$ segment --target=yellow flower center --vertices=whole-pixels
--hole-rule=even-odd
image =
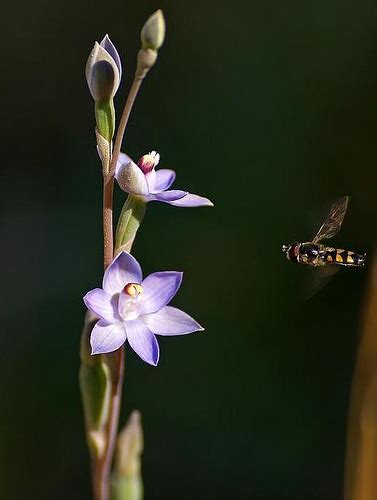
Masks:
[[[129,283],[124,287],[123,291],[129,296],[134,298],[143,293],[143,288],[140,284],[134,283]]]

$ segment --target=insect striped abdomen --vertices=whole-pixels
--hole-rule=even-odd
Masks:
[[[337,249],[326,247],[325,249],[326,255],[326,259],[327,263],[345,266],[363,266],[365,261],[365,255],[361,255],[356,253],[352,251],[341,249]]]

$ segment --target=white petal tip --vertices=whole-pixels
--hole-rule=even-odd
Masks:
[[[208,198],[204,198],[203,196],[203,201],[202,205],[198,205],[200,206],[213,207],[214,205],[214,203],[210,200]]]
[[[155,361],[154,361],[143,359],[144,362],[148,365],[153,367],[157,367],[157,366],[159,362],[159,358]]]

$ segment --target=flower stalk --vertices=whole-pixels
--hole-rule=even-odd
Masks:
[[[146,22],[141,32],[142,47],[139,51],[137,59],[137,65],[134,77],[123,111],[118,127],[110,168],[110,173],[114,175],[121,148],[124,135],[133,105],[143,81],[149,70],[153,67],[157,60],[158,50],[162,45],[165,37],[165,21],[161,10],[157,10]],[[146,48],[143,34],[147,30],[148,33],[153,33],[152,38],[159,43],[154,49]]]
[[[159,360],[159,346],[156,335],[168,336],[189,334],[204,329],[191,316],[169,304],[181,285],[182,273],[171,271],[156,272],[144,278],[139,263],[129,252],[144,216],[148,201],[159,201],[180,207],[209,206],[213,205],[208,199],[182,190],[168,190],[175,178],[174,171],[166,169],[155,170],[160,156],[154,151],[142,157],[137,165],[120,151],[132,109],[144,78],[157,61],[159,49],[165,40],[165,23],[162,11],[158,10],[146,22],[141,33],[141,47],[137,56],[137,66],[116,133],[113,98],[119,87],[122,74],[122,66],[118,52],[108,36],[94,46],[87,61],[86,74],[88,86],[95,103],[97,149],[102,164],[103,186],[103,225],[104,275],[102,287],[89,291],[83,299],[88,309],[82,335],[80,381],[85,416],[86,434],[91,457],[94,500],[110,500],[110,476],[117,435],[124,375],[125,341],[147,363],[156,367]],[[142,490],[140,455],[143,447],[140,414],[134,412],[120,436],[112,490],[114,500],[142,500]],[[119,218],[114,242],[113,219],[113,199],[114,177],[128,196]]]
[[[96,500],[109,500],[111,467],[115,448],[121,405],[121,397],[124,378],[124,346],[122,346],[114,353],[100,355],[106,365],[111,364],[113,376],[113,390],[111,396],[108,425],[106,431],[106,437],[107,445],[105,450],[104,459],[99,461],[92,472],[97,479],[93,479],[100,485],[94,485]],[[118,244],[114,245],[113,220],[113,193],[115,168],[129,117],[141,84],[143,79],[138,79],[135,74],[134,82],[129,92],[117,132],[115,142],[110,161],[107,162],[107,167],[103,166],[103,236],[104,258],[104,269],[106,270],[118,252]],[[138,218],[133,215],[133,207],[126,209],[128,217],[126,221],[120,223],[124,233],[123,237],[127,237],[129,223],[135,223]],[[130,252],[134,237],[129,242],[128,248]]]
[[[114,177],[115,170],[119,156],[126,127],[128,123],[129,117],[144,77],[140,77],[138,74],[138,70],[136,70],[135,76],[126,101],[121,118],[119,123],[115,141],[114,146],[112,157],[110,165],[110,174]]]
[[[98,479],[100,487],[95,489],[96,495],[98,492],[100,496],[96,496],[96,500],[109,500],[110,479],[112,460],[114,453],[120,413],[122,388],[124,380],[124,346],[122,346],[114,353],[100,355],[106,364],[110,362],[114,376],[109,413],[109,420],[107,430],[107,444],[104,458],[93,472]],[[141,81],[136,87],[133,85],[128,95],[123,113],[126,119],[122,118],[118,127],[114,148],[106,171],[103,175],[103,237],[104,259],[104,269],[106,270],[111,263],[118,250],[118,245],[114,246],[113,219],[113,198],[114,176],[117,154],[119,155],[121,145],[130,114],[141,83]],[[131,208],[129,216],[130,220],[133,220]],[[131,240],[129,249],[130,251],[132,245],[133,239]],[[127,224],[124,228],[125,234],[127,231]],[[116,148],[119,148],[118,154]]]
[[[108,173],[104,173],[103,176],[103,240],[104,262],[104,270],[111,264],[113,257],[114,253],[113,232],[113,196],[114,180],[113,176]]]
[[[124,369],[125,349],[122,345],[117,351],[99,356],[103,361],[104,365],[111,368],[112,378],[112,391],[110,399],[108,425],[106,431],[106,437],[107,445],[104,454],[104,459],[99,461],[92,471],[93,479],[98,482],[94,486],[96,500],[109,500],[110,476],[113,456],[115,450],[121,405],[121,400],[124,377]],[[137,229],[140,225],[145,212],[145,204],[136,197],[128,197],[124,206],[118,222],[121,232],[117,231],[117,239],[114,252],[113,247],[112,208],[113,185],[114,179],[110,173],[104,177],[104,210],[103,214],[104,234],[104,265],[105,269],[109,266],[113,258],[120,250],[121,246],[128,242],[127,248],[130,252]],[[121,491],[125,488],[125,484],[121,484]],[[127,489],[131,488],[128,483]]]
[[[125,353],[124,346],[123,346],[113,353],[105,354],[100,356],[106,366],[110,367],[112,382],[112,391],[110,397],[110,402],[108,424],[106,430],[106,447],[103,459],[99,461],[99,465],[94,480],[99,482],[101,496],[95,497],[98,500],[109,500],[110,492],[110,479],[112,462],[115,448],[121,405],[121,399],[124,376],[124,361]]]

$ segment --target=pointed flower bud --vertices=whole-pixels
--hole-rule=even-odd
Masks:
[[[143,500],[143,484],[141,474],[141,454],[143,450],[143,433],[139,411],[133,411],[128,419],[124,428],[120,434],[118,440],[115,462],[115,466],[111,482],[111,498],[114,500]]]
[[[157,52],[162,45],[164,41],[166,28],[165,27],[165,21],[163,13],[161,9],[159,9],[150,16],[142,29],[141,33],[142,49],[151,49]]]
[[[112,99],[117,91],[120,83],[122,71],[120,57],[115,47],[107,34],[100,43],[96,42],[89,56],[86,67],[86,77],[89,88],[94,100],[98,102],[108,101]]]
[[[141,467],[141,456],[143,449],[143,432],[141,422],[141,416],[139,411],[134,410],[129,417],[118,439],[115,468],[119,476],[128,477],[139,475]]]

